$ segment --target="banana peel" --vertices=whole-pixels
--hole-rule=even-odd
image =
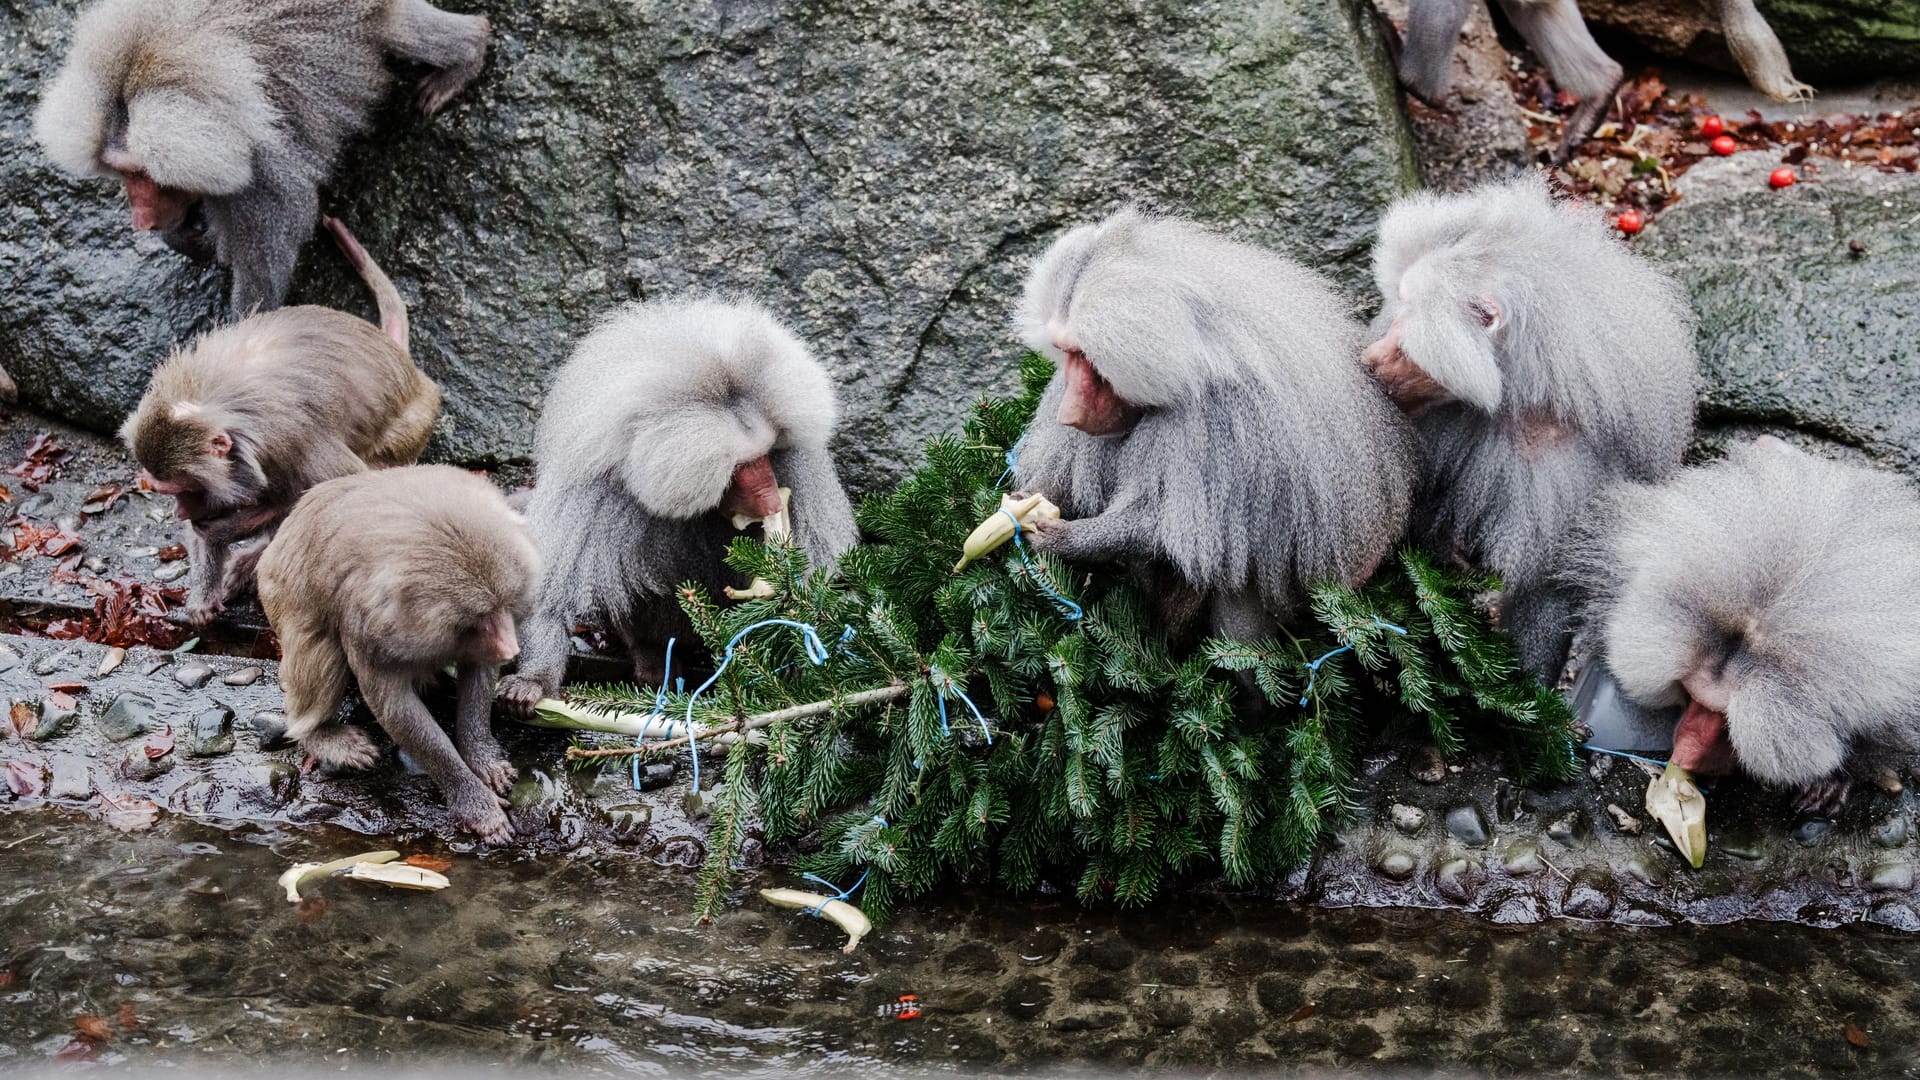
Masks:
[[[951,572],[958,573],[971,562],[988,554],[1010,541],[1019,529],[1028,527],[1032,522],[1043,519],[1058,520],[1062,517],[1060,509],[1039,493],[1016,492],[1001,496],[1001,509],[992,514],[971,532],[963,546],[963,555]]]
[[[451,883],[445,876],[434,870],[399,862],[363,862],[351,865],[344,876],[351,880],[372,882],[398,888],[422,891],[437,891],[449,887]]]
[[[742,531],[754,524],[761,524],[766,542],[786,542],[792,538],[790,511],[791,488],[785,487],[778,488],[782,509],[761,519],[737,514],[732,516],[732,523],[736,531]],[[745,589],[727,587],[722,591],[729,600],[772,599],[776,594],[774,586],[763,578],[755,577]]]
[[[325,877],[362,865],[376,865],[390,863],[400,858],[399,851],[385,850],[369,852],[325,863],[299,863],[280,875],[277,883],[286,890],[288,902],[299,903],[302,898],[299,893],[300,887]]]
[[[1669,762],[1663,773],[1653,778],[1646,792],[1645,805],[1648,812],[1663,824],[1676,847],[1695,869],[1702,867],[1707,850],[1706,823],[1706,801],[1687,769]]]
[[[848,934],[848,940],[841,950],[845,953],[852,953],[861,939],[873,930],[871,922],[857,907],[842,900],[833,899],[821,894],[787,888],[761,889],[760,896],[769,903],[782,908],[809,910],[836,924]]]

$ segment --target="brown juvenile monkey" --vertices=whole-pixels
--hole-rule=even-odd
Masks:
[[[316,761],[361,769],[373,765],[379,753],[363,730],[335,720],[350,674],[381,728],[439,785],[456,825],[491,843],[504,843],[514,835],[500,799],[515,777],[490,729],[496,669],[518,653],[516,625],[530,610],[538,572],[537,553],[522,520],[490,482],[450,466],[416,466],[344,476],[316,486],[298,503],[259,563],[260,598],[284,651],[280,677],[286,696],[288,731]],[[450,664],[457,668],[458,703],[451,741],[423,704],[418,690]]]
[[[259,545],[227,565],[233,544],[272,530],[305,491],[319,482],[371,468],[406,465],[418,458],[439,412],[439,388],[413,365],[407,349],[408,319],[399,293],[343,225],[327,218],[336,240],[377,298],[381,326],[342,312],[307,305],[256,315],[202,336],[189,348],[177,351],[155,370],[149,389],[120,431],[152,490],[175,498],[177,517],[191,524],[186,540],[192,559],[187,617],[198,625],[223,610],[226,599],[250,581]]]
[[[1383,304],[1378,337],[1364,357],[1386,392],[1412,416],[1426,455],[1413,523],[1414,537],[1439,554],[1494,570],[1503,578],[1502,620],[1517,640],[1522,661],[1551,682],[1564,664],[1570,602],[1548,579],[1553,544],[1600,487],[1617,480],[1659,481],[1677,470],[1691,435],[1697,378],[1692,316],[1681,289],[1660,270],[1626,250],[1595,210],[1569,202],[1555,204],[1543,179],[1533,175],[1454,196],[1414,195],[1397,204],[1383,220],[1373,260]]]
[[[1066,559],[1120,562],[1146,581],[1176,638],[1205,616],[1211,632],[1248,641],[1263,636],[1296,610],[1312,582],[1363,583],[1402,536],[1415,473],[1409,427],[1358,363],[1363,332],[1329,283],[1285,257],[1220,237],[1192,223],[1129,209],[1064,234],[1034,263],[1014,323],[1025,342],[1057,366],[1017,459],[1017,485],[1056,500],[1068,518],[1036,523],[1031,544]]]
[[[57,165],[75,175],[113,176],[124,183],[135,231],[159,230],[173,248],[196,259],[213,259],[233,269],[232,309],[238,313],[271,310],[284,302],[296,260],[318,214],[317,186],[328,178],[345,140],[360,132],[391,81],[384,59],[390,54],[436,67],[420,86],[420,109],[433,114],[476,75],[483,63],[490,29],[486,19],[441,11],[424,0],[102,0],[81,13],[67,61],[46,92],[35,121],[36,137]]]

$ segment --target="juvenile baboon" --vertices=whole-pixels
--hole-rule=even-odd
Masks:
[[[1802,810],[1831,813],[1842,807],[1855,776],[1920,750],[1920,499],[1910,484],[1894,474],[1823,460],[1772,438],[1734,448],[1725,461],[1683,471],[1663,484],[1622,484],[1609,488],[1565,545],[1563,572],[1589,600],[1585,619],[1596,635],[1600,656],[1630,703],[1678,712],[1672,761],[1709,775],[1740,769],[1769,784],[1798,790]]]
[[[1097,224],[1078,227],[1053,242],[1029,274],[1014,323],[1020,338],[1057,365],[1017,460],[1017,486],[1048,495],[1066,514],[1062,520],[1035,523],[1032,546],[1068,559],[1124,563],[1148,584],[1177,638],[1203,617],[1214,632],[1242,638],[1262,636],[1297,609],[1307,584],[1322,580],[1358,583],[1368,578],[1402,534],[1412,491],[1413,460],[1408,426],[1359,364],[1362,331],[1329,283],[1287,258],[1216,235],[1189,222],[1127,208]]]
[[[211,332],[163,361],[121,434],[154,491],[175,497],[176,516],[190,524],[186,541],[192,559],[187,616],[196,625],[214,618],[231,595],[247,585],[261,549],[258,545],[229,564],[230,548],[243,540],[271,532],[307,489],[326,480],[366,469],[411,464],[423,449],[439,411],[437,386],[413,365],[407,349],[407,313],[398,292],[341,223],[328,219],[329,228],[376,296],[382,321],[379,327],[343,312],[307,305],[260,314]]]
[[[213,259],[233,270],[232,310],[239,314],[271,310],[284,302],[297,257],[318,215],[317,186],[327,179],[345,141],[363,130],[392,79],[384,63],[389,54],[437,68],[420,83],[421,110],[435,113],[481,70],[490,30],[486,18],[443,12],[424,0],[100,0],[80,15],[67,61],[46,91],[34,124],[38,140],[57,165],[75,175],[110,175],[124,183],[135,231],[159,230],[171,247],[198,260]]]
[[[281,684],[286,696],[288,731],[319,762],[365,769],[379,754],[364,731],[335,718],[351,677],[380,726],[442,789],[456,825],[496,844],[514,835],[501,800],[515,776],[490,729],[496,670],[518,653],[516,625],[529,612],[538,572],[537,553],[521,519],[489,481],[451,466],[414,466],[341,477],[313,487],[293,510],[258,565],[261,602],[282,645]],[[452,739],[431,716],[418,691],[450,665],[456,668],[458,699]]]
[[[816,568],[829,567],[858,538],[851,509],[826,448],[837,418],[832,379],[803,343],[758,304],[703,297],[628,305],[589,333],[554,380],[535,433],[536,486],[526,509],[547,570],[534,617],[523,628],[521,665],[501,686],[502,700],[521,716],[557,692],[566,671],[574,620],[597,615],[621,638],[633,656],[636,679],[646,684],[660,679],[658,648],[669,635],[690,633],[673,594],[680,584],[693,580],[716,591],[738,578],[722,562],[738,516],[760,519],[781,509],[780,488],[790,488],[793,538]]]
[[[1441,555],[1493,570],[1504,579],[1501,618],[1519,645],[1522,661],[1551,682],[1565,660],[1570,602],[1548,579],[1553,544],[1588,499],[1612,480],[1660,480],[1678,469],[1692,430],[1697,378],[1692,316],[1679,286],[1614,239],[1598,212],[1569,202],[1555,203],[1541,178],[1525,177],[1458,196],[1416,195],[1403,200],[1384,219],[1373,259],[1383,303],[1379,338],[1365,350],[1368,365],[1391,397],[1412,416],[1424,449],[1422,484],[1414,515],[1414,536]]]

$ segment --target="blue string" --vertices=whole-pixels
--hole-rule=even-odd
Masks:
[[[1629,752],[1607,748],[1600,747],[1591,743],[1582,743],[1581,748],[1591,751],[1658,766],[1663,768],[1670,764],[1670,761],[1659,760]]]
[[[1077,621],[1083,618],[1083,611],[1081,607],[1058,592],[1050,585],[1045,576],[1032,562],[1022,539],[1023,527],[1018,517],[1009,510],[1003,508],[1000,512],[1007,516],[1015,525],[1014,542],[1024,565],[1043,591],[1058,604],[1062,607],[1064,615],[1069,621]]]
[[[1330,651],[1306,665],[1309,675],[1309,680],[1299,701],[1301,707],[1307,706],[1316,680],[1318,670],[1323,663],[1335,656],[1352,650],[1353,644],[1349,643]],[[1404,628],[1386,622],[1375,616],[1372,621],[1372,626],[1389,630],[1404,636],[1408,633]]]
[[[980,726],[987,745],[992,745],[991,733],[986,719],[975,703],[966,694],[945,672],[935,668],[934,673],[938,680],[934,684],[942,727],[942,736],[951,736],[945,692],[949,690],[959,697],[968,707],[975,717]]]
[[[685,724],[690,737],[694,732],[693,711],[698,698],[715,684],[730,665],[739,642],[751,632],[769,626],[787,626],[801,631],[808,659],[817,666],[825,663],[829,655],[815,628],[808,624],[786,619],[767,619],[750,625],[740,631],[728,642],[721,662],[709,679],[700,685],[689,699],[686,709]],[[699,792],[700,767],[699,762],[699,747],[693,744],[692,751],[694,791]]]
[[[1026,439],[1024,431],[1020,438],[1005,452],[1004,459],[1006,466],[1005,470],[995,482],[994,487],[997,488],[1005,484],[1013,475],[1016,469],[1018,457]]]
[[[835,895],[825,899],[818,905],[808,910],[810,914],[820,918],[825,906],[837,900],[848,900],[851,894],[862,886],[870,873],[870,869],[863,872],[853,885],[842,889],[822,877],[809,873],[803,873],[801,877],[819,884],[830,890],[834,890]]]
[[[677,638],[670,637],[665,653],[665,662],[661,680],[656,695],[654,713],[660,715],[664,721],[667,687],[671,678],[673,651]],[[642,755],[636,755],[630,760],[631,768],[632,788],[637,791],[642,789]],[[645,745],[645,733],[644,728],[635,745],[637,749]],[[669,735],[673,726],[671,721],[666,721]]]

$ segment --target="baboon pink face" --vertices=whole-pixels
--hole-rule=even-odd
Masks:
[[[474,663],[487,666],[497,666],[513,659],[520,653],[515,619],[510,612],[500,611],[491,614],[477,624],[463,629],[461,637],[461,652],[464,658]]]
[[[721,503],[721,512],[755,518],[763,518],[778,513],[782,508],[778,480],[768,455],[762,455],[736,467]]]
[[[1078,348],[1062,346],[1065,357],[1063,375],[1065,392],[1058,413],[1059,423],[1096,436],[1114,435],[1129,432],[1139,422],[1141,410],[1123,399]]]
[[[134,231],[165,231],[179,227],[186,218],[197,197],[192,193],[162,186],[144,172],[122,172],[122,177],[132,217]]]
[[[1386,333],[1379,339],[1369,345],[1363,354],[1363,360],[1372,376],[1391,400],[1408,414],[1416,415],[1428,407],[1451,400],[1453,395],[1408,356],[1401,343],[1403,319],[1395,319]]]

